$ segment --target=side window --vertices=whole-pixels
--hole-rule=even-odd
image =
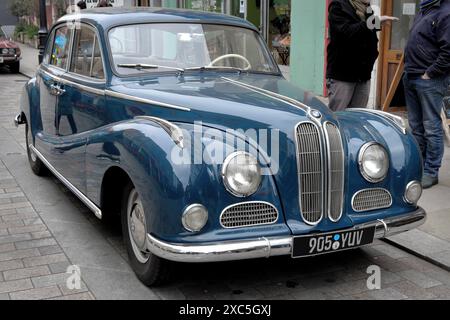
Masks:
[[[50,63],[50,59],[52,50],[52,46],[55,32],[53,31],[48,37],[47,44],[44,55],[43,62],[44,64],[48,64]]]
[[[102,59],[98,40],[93,30],[86,26],[82,26],[76,33],[76,35],[73,52],[72,63],[71,61],[70,71],[81,75],[98,79],[103,79],[104,75]]]
[[[52,53],[50,60],[50,64],[63,69],[67,67],[71,37],[71,30],[66,27],[57,28],[54,38]]]

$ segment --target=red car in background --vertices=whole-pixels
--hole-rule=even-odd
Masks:
[[[0,27],[0,68],[5,65],[9,67],[10,71],[13,73],[18,73],[20,69],[20,65],[21,53],[19,46],[8,38],[4,32],[2,27]]]

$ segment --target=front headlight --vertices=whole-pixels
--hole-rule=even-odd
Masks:
[[[384,147],[379,144],[375,142],[371,142],[364,145],[361,149],[359,155],[359,165],[360,171],[364,178],[368,181],[372,183],[376,183],[380,182],[386,178],[389,168],[389,159],[388,154]]]
[[[8,49],[4,48],[3,50],[2,48],[2,52],[1,50],[2,54],[8,54]]]
[[[226,188],[232,195],[239,197],[247,197],[255,193],[258,189],[261,183],[261,169],[256,158],[251,154],[244,152],[236,152],[227,157],[223,165],[222,172],[223,181]]]
[[[14,48],[10,48],[9,50],[9,54],[12,55],[16,54],[15,53],[15,49]]]

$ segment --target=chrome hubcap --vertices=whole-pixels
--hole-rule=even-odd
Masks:
[[[146,251],[146,235],[147,231],[145,215],[143,206],[139,195],[134,188],[130,193],[127,209],[128,224],[129,234],[133,251],[138,261],[142,263],[146,263],[149,259],[149,255]]]

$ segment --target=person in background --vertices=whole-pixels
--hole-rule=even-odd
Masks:
[[[81,10],[86,9],[87,7],[85,0],[82,0],[78,2],[77,5],[80,9]]]
[[[444,153],[444,135],[441,116],[445,94],[450,84],[450,0],[426,0],[421,3],[419,12],[412,28],[405,52],[405,72],[403,80],[410,127],[422,151],[424,166],[423,186],[426,190],[439,183],[439,171],[441,167]]]
[[[112,7],[112,5],[106,0],[100,0],[97,6],[98,7]]]
[[[362,108],[367,107],[369,98],[371,74],[378,55],[378,38],[377,33],[383,24],[389,21],[399,20],[396,18],[387,16],[375,17],[370,6],[370,0],[334,0],[330,3],[329,13],[330,42],[327,49],[328,53],[327,60],[327,86],[329,97],[329,108],[334,111],[341,111],[347,108],[357,107]]]

